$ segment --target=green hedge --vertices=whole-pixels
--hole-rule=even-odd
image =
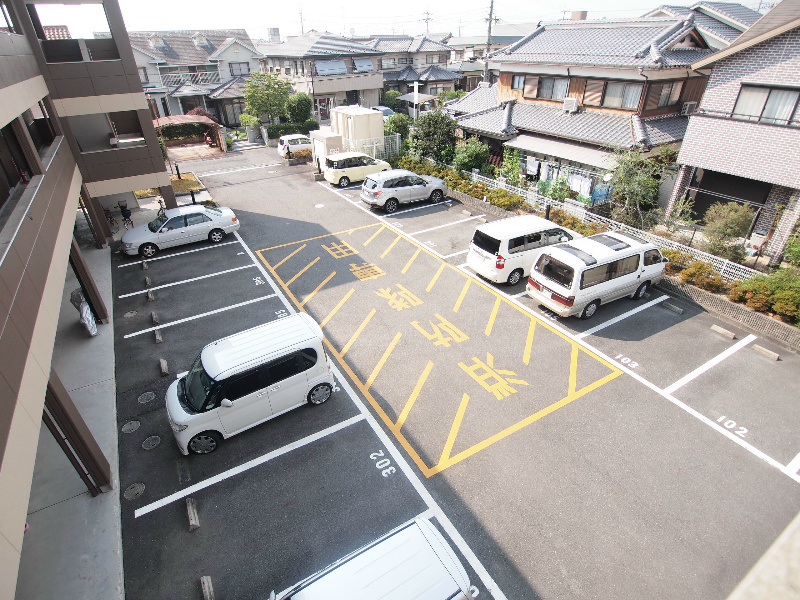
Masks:
[[[171,124],[161,127],[161,133],[164,140],[171,140],[202,136],[208,129],[208,125],[200,123],[183,123],[181,124]]]
[[[774,314],[786,322],[800,326],[800,275],[788,269],[781,269],[771,275],[758,275],[748,280],[733,283],[728,297],[733,301],[742,303],[755,311]]]
[[[268,125],[267,128],[267,134],[269,139],[274,139],[287,134],[303,134],[308,135],[310,131],[319,129],[319,125],[314,119],[310,119],[302,123],[287,123]]]

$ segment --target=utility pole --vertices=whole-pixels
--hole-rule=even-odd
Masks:
[[[422,19],[426,24],[426,33],[429,33],[429,22],[431,19],[430,14],[432,14],[428,11],[427,11],[423,14],[426,16]]]
[[[303,18],[303,14],[301,10],[299,13],[301,29],[301,35],[304,34]]]
[[[494,0],[490,0],[490,9],[488,21],[488,27],[486,47],[484,55],[484,81],[489,81],[489,63],[488,56],[491,50],[491,39],[492,23],[500,20],[493,16],[493,6]]]

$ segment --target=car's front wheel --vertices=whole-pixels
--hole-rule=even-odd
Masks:
[[[221,242],[224,237],[224,231],[217,229],[213,229],[209,234],[209,241],[213,243],[217,243]]]
[[[339,187],[343,188],[347,187],[350,183],[350,181],[348,177],[344,176],[345,177],[341,177],[338,183]]]
[[[144,258],[151,258],[157,253],[158,249],[156,245],[151,243],[144,243],[139,248],[139,254]]]
[[[222,437],[217,431],[205,431],[194,436],[190,441],[187,448],[194,454],[207,454],[212,452],[217,449],[222,442]]]
[[[397,209],[399,204],[397,200],[393,198],[388,200],[387,200],[384,206],[385,211],[389,213],[394,213]]]
[[[431,194],[430,199],[433,203],[437,203],[441,201],[443,198],[443,194],[441,190],[434,190]]]

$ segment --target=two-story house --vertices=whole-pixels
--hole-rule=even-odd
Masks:
[[[691,68],[701,71],[711,70],[706,90],[696,111],[692,114],[678,159],[681,166],[670,200],[669,210],[678,199],[687,194],[694,200],[694,212],[701,217],[712,203],[735,202],[751,206],[758,215],[753,231],[753,242],[757,245],[766,242],[765,250],[775,264],[779,264],[785,244],[797,226],[800,215],[800,54],[800,0],[783,0],[725,49],[694,62]]]
[[[147,94],[153,118],[184,114],[200,106],[213,114],[226,126],[237,126],[244,106],[243,92],[244,80],[250,72],[258,71],[260,55],[244,29],[228,30],[146,31],[128,32],[141,83]]]
[[[448,45],[425,36],[407,37],[392,36],[376,38],[367,44],[382,53],[380,60],[379,69],[383,76],[385,91],[395,90],[404,94],[413,90],[413,83],[418,81],[418,92],[425,94],[435,95],[442,91],[455,90],[456,82],[463,78],[462,74],[446,68],[451,53],[453,49]]]
[[[642,16],[648,18],[671,18],[684,19],[691,15],[697,28],[710,48],[717,50],[725,48],[760,18],[761,14],[741,4],[734,3],[712,2],[702,1],[690,6],[682,6],[662,5]]]
[[[262,43],[257,46],[261,55],[261,72],[275,73],[290,81],[295,92],[304,92],[312,98],[314,115],[318,121],[329,121],[331,108],[341,105],[359,105],[368,107],[378,105],[384,80],[376,68],[381,52],[369,46],[335,34],[312,31],[300,36],[289,37],[284,43]]]
[[[495,105],[459,117],[460,128],[486,139],[496,157],[502,156],[504,145],[516,148],[527,157],[527,173],[532,178],[551,179],[569,168],[571,188],[587,196],[601,180],[605,170],[615,166],[611,148],[640,148],[646,150],[665,144],[677,146],[683,138],[688,122],[687,116],[699,102],[706,84],[706,76],[691,69],[691,64],[713,53],[690,14],[685,19],[663,18],[563,21],[541,24],[533,33],[507,48],[491,54],[490,59],[500,72]],[[489,95],[484,87],[447,106],[454,113],[462,112],[459,107],[466,104],[475,109],[475,95],[487,100]]]

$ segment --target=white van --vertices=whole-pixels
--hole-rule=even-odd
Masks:
[[[483,277],[495,283],[505,282],[513,286],[530,273],[534,259],[542,247],[582,237],[581,234],[560,226],[550,221],[534,215],[524,215],[499,220],[478,226],[471,241],[467,258],[467,266]]]
[[[526,291],[534,299],[561,316],[579,315],[583,319],[590,318],[600,305],[627,296],[638,300],[644,296],[650,285],[658,282],[663,276],[664,264],[669,260],[663,257],[655,245],[630,235],[617,232],[605,232],[543,250],[538,257],[528,280]]]
[[[468,575],[445,539],[428,520],[414,519],[397,528],[375,541],[340,559],[326,568],[277,595],[273,592],[269,595],[270,600],[410,600],[472,600],[478,596],[478,590],[469,584]]]
[[[330,362],[322,343],[324,335],[318,324],[307,314],[299,313],[227,337],[205,346],[187,373],[181,373],[166,391],[166,404],[169,422],[181,453],[207,454],[214,451],[223,440],[306,403],[323,404],[331,395],[334,383]]]

